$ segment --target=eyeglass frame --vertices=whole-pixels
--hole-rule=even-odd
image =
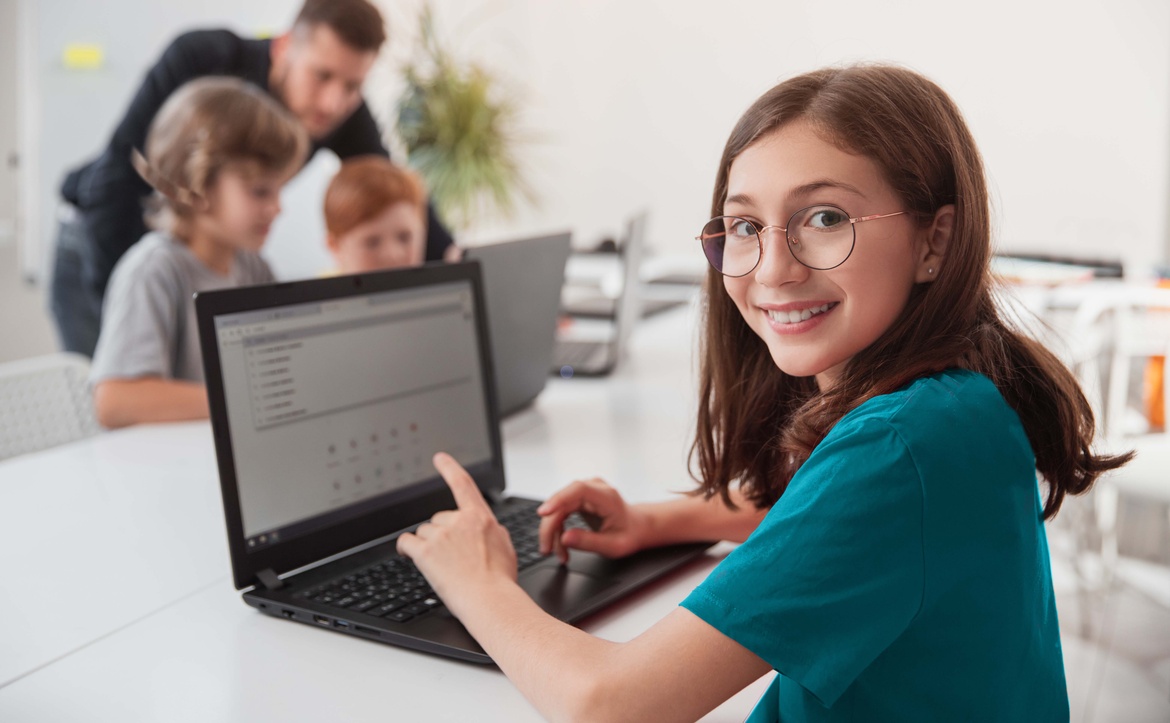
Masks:
[[[788,227],[776,225],[768,225],[761,227],[751,220],[736,215],[724,215],[711,218],[703,226],[704,230],[708,224],[719,219],[732,218],[749,223],[756,232],[758,253],[755,264],[742,274],[733,275],[716,268],[706,254],[702,233],[695,237],[703,249],[703,254],[710,266],[723,276],[730,278],[741,278],[751,273],[759,266],[763,256],[763,236],[767,230],[775,228],[783,232],[787,247],[795,261],[809,269],[823,271],[832,270],[844,264],[851,256],[856,244],[856,223],[907,214],[908,210],[885,214],[875,214],[859,217],[850,217],[846,210],[833,204],[814,204],[795,211],[787,220],[790,227],[793,218],[811,209],[823,207],[833,208],[844,214],[852,229],[853,237],[848,254],[837,264],[825,268],[811,266],[798,258],[792,248],[793,239],[788,234]]]

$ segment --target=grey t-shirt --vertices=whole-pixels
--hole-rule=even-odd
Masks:
[[[157,377],[203,383],[204,378],[194,306],[192,296],[197,292],[275,282],[272,271],[260,256],[247,252],[237,252],[231,271],[226,277],[205,266],[186,245],[169,234],[152,231],[125,254],[114,269],[104,303],[101,331],[91,367],[90,385],[113,378]]]

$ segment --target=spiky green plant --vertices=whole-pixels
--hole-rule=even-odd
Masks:
[[[425,4],[420,14],[420,47],[404,69],[406,88],[397,105],[396,128],[407,151],[408,163],[422,175],[441,218],[456,228],[465,229],[487,212],[510,217],[516,209],[518,196],[534,203],[535,197],[523,177],[515,155],[516,136],[513,130],[517,112],[516,102],[504,94],[491,74],[472,62],[462,66],[437,38],[431,6]]]

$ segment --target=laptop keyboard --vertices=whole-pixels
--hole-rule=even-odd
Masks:
[[[562,366],[578,366],[589,361],[598,348],[598,343],[590,341],[578,341],[562,340],[557,343],[555,357],[555,364]]]
[[[429,612],[442,604],[421,573],[409,559],[395,555],[297,594],[298,596],[320,604],[401,622],[405,622]],[[539,552],[539,517],[535,511],[540,502],[525,501],[512,504],[506,513],[497,519],[510,533],[521,571],[545,558]],[[567,522],[566,526],[585,526],[574,514]]]

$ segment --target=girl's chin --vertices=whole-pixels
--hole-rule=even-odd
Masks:
[[[791,354],[791,350],[773,351],[771,356],[776,366],[788,376],[804,378],[809,377],[817,377],[829,375],[834,375],[835,367],[826,361],[806,358],[799,358]]]

